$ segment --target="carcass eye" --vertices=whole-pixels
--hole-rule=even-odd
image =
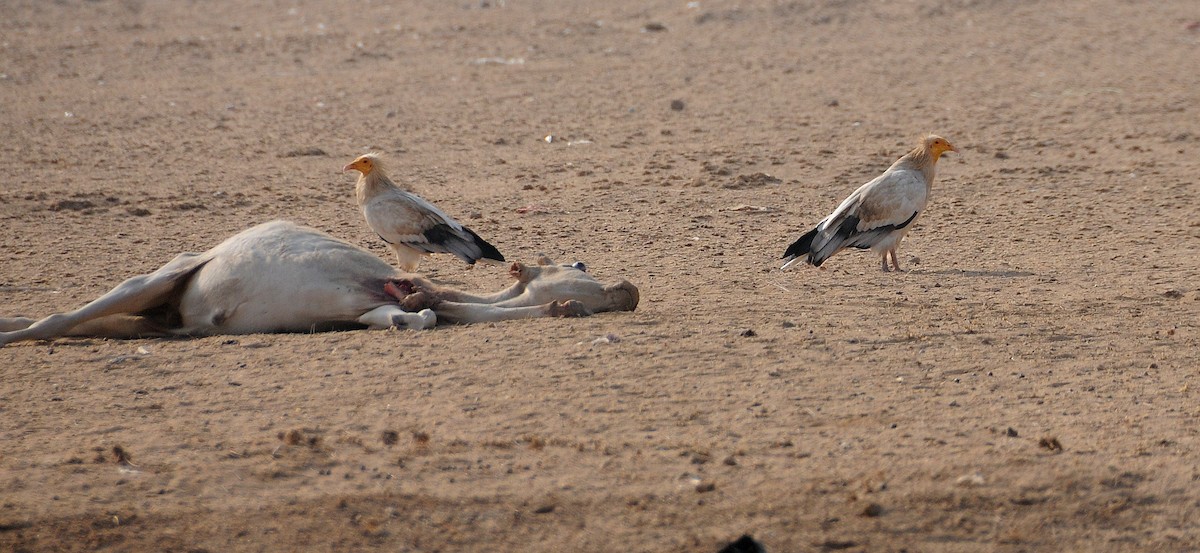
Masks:
[[[577,261],[570,266],[574,268],[581,271],[586,272],[587,270],[586,266],[583,262]]]

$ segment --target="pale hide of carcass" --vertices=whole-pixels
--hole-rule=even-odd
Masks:
[[[583,316],[598,312],[635,310],[639,299],[637,287],[625,280],[608,286],[598,282],[579,265],[555,265],[543,258],[538,265],[511,264],[510,272],[517,282],[496,294],[478,295],[444,288],[416,275],[401,273],[371,253],[322,232],[285,221],[274,221],[247,229],[206,252],[182,254],[153,273],[130,278],[106,294],[79,309],[36,320],[25,318],[0,318],[0,346],[19,341],[51,339],[70,335],[121,338],[319,331],[361,328],[382,329],[386,328],[427,329],[438,323],[470,323],[552,316]]]

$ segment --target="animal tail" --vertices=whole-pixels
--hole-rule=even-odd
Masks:
[[[781,269],[786,270],[798,263],[802,261],[811,263],[811,247],[818,230],[814,228],[794,242],[787,248],[782,258],[785,262]]]

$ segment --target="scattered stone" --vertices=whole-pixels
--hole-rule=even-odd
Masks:
[[[470,62],[474,65],[523,65],[526,59],[517,57],[513,58],[495,57],[486,57],[482,58],[476,58]]]
[[[736,540],[728,544],[719,550],[718,553],[766,553],[766,549],[761,543],[757,541],[747,533]]]
[[[280,432],[277,437],[287,445],[291,446],[302,445],[306,445],[311,448],[315,448],[319,446],[321,441],[321,437],[314,435],[310,436],[306,436],[304,432],[298,429],[293,429],[286,432]]]
[[[381,434],[381,440],[384,445],[389,446],[395,445],[399,440],[399,435],[396,431],[390,430],[384,430]]]
[[[739,189],[756,188],[771,185],[778,185],[783,181],[776,177],[761,172],[757,172],[749,175],[738,175],[732,183],[724,185],[724,188],[731,189]]]
[[[764,213],[771,213],[779,210],[771,207],[741,204],[727,209],[727,211],[743,213],[751,213],[755,214]]]
[[[536,508],[533,512],[537,514],[547,514],[552,512],[555,510],[556,506],[552,504],[546,504],[548,505],[543,505]]]
[[[981,486],[985,484],[985,478],[979,473],[971,473],[973,474],[963,475],[956,479],[955,483],[960,486],[968,487],[975,486]]]
[[[1005,432],[1006,436],[1011,437],[1018,437],[1018,431],[1011,427],[1008,427]]]
[[[715,483],[709,482],[705,482],[696,485],[696,492],[701,493],[706,493],[714,491],[716,487]]]
[[[643,25],[643,32],[663,32],[667,30],[667,28],[664,24],[657,22],[651,22]]]
[[[729,168],[710,162],[705,162],[703,165],[703,169],[710,174],[717,176],[728,176],[732,174],[732,172]]]
[[[304,438],[303,433],[298,430],[294,429],[287,432],[279,438],[286,444],[289,445],[298,445],[303,442]]]
[[[115,463],[123,465],[132,465],[130,454],[120,446],[118,445],[112,448],[112,458]]]
[[[884,511],[883,507],[876,503],[868,503],[860,513],[861,516],[868,517],[878,517],[882,515]]]
[[[1056,437],[1044,437],[1038,440],[1038,446],[1055,453],[1063,452],[1063,447],[1060,442]]]
[[[61,200],[51,205],[49,209],[52,211],[81,211],[97,207],[94,203],[88,200]]]
[[[685,105],[684,101],[677,99],[670,101],[670,109],[674,111],[681,111],[685,109]]]
[[[739,334],[739,336],[744,337],[756,337],[757,333],[752,329],[746,329]]]
[[[621,338],[614,334],[610,333],[603,336],[599,337],[593,340],[590,345],[594,346],[608,344],[619,343],[621,340]]]

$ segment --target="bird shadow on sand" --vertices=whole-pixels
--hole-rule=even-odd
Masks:
[[[1024,271],[1017,271],[1013,270],[1005,271],[960,270],[938,270],[936,271],[921,271],[925,274],[936,275],[949,275],[973,277],[1013,278],[1018,278],[1036,276],[1036,273]]]

